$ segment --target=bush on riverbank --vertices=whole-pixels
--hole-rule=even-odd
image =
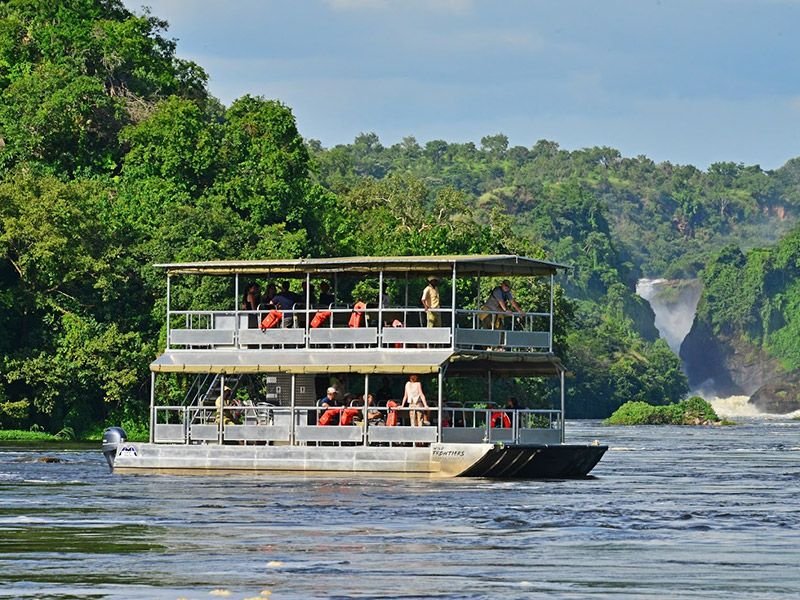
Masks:
[[[8,429],[6,430],[0,430],[0,442],[7,441],[59,441],[63,439],[53,434],[45,433],[47,432]]]
[[[79,443],[96,442],[101,442],[105,429],[111,425],[103,425],[92,428],[78,437],[71,428],[65,428],[55,434],[48,433],[37,429],[30,430],[12,429],[0,429],[0,442],[27,442],[44,441],[51,442],[66,441]],[[121,424],[127,435],[127,440],[138,442],[146,442],[149,438],[149,432],[147,424],[143,424],[128,420],[124,420]]]
[[[656,406],[640,401],[630,401],[625,403],[603,422],[613,425],[656,425],[661,424],[684,425],[698,425],[721,424],[722,422],[710,404],[698,395],[675,404]]]
[[[147,423],[143,423],[128,419],[125,419],[113,425],[107,423],[90,429],[82,438],[86,441],[102,441],[103,433],[108,427],[115,426],[121,426],[127,435],[127,440],[134,442],[147,442],[149,439],[149,427]]]

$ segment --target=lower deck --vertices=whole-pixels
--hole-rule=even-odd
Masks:
[[[316,407],[285,407],[260,404],[253,406],[199,407],[195,406],[154,406],[154,423],[151,440],[154,444],[224,444],[290,446],[311,446],[323,443],[345,446],[365,446],[446,443],[472,443],[559,444],[562,440],[561,412],[557,410],[529,409],[478,409],[455,406],[443,406],[440,416],[437,405],[430,407],[424,418],[429,425],[415,426],[406,425],[411,408],[370,407],[369,414],[378,413],[372,418],[365,419],[361,408],[341,408],[324,411]],[[333,424],[321,425],[323,412],[334,413]]]
[[[388,476],[406,475],[436,477],[464,476],[506,478],[566,478],[586,476],[602,457],[608,447],[597,445],[561,445],[447,444],[434,443],[426,447],[410,446],[366,446],[332,447],[323,445],[313,446],[253,446],[212,444],[184,446],[123,442],[109,459],[117,473],[167,472],[188,473],[223,473],[235,471],[301,473],[346,473]]]

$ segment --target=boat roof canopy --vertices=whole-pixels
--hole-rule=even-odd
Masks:
[[[555,274],[559,270],[568,270],[567,265],[515,255],[444,255],[440,256],[394,256],[314,258],[270,260],[228,261],[212,261],[160,264],[154,266],[166,270],[169,275],[184,274],[222,276],[238,275],[279,277],[310,274],[317,275],[340,273],[362,274],[377,273],[435,275],[444,278],[451,277],[454,267],[458,275],[515,276],[543,276]]]
[[[151,363],[150,369],[154,372],[193,373],[279,373],[308,374],[341,373],[376,374],[437,373],[443,366],[449,376],[480,376],[488,371],[505,376],[556,376],[563,368],[559,358],[549,353],[454,351],[447,349],[415,349],[407,351],[387,350],[359,350],[348,352],[329,350],[308,351],[304,350],[276,350],[252,352],[168,350]]]

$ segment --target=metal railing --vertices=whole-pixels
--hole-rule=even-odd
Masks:
[[[448,406],[442,407],[442,428],[437,427],[438,407],[432,406],[427,409],[369,407],[369,412],[381,412],[382,420],[365,418],[363,407],[337,408],[336,418],[323,423],[322,415],[327,411],[316,406],[283,407],[261,403],[247,406],[154,406],[153,442],[169,444],[222,444],[229,443],[289,445],[306,445],[319,443],[381,445],[442,442],[469,443],[505,442],[514,443],[556,443],[560,440],[561,412],[557,410],[470,408]],[[411,410],[424,411],[429,425],[409,426],[406,416]],[[389,415],[393,410],[398,418],[397,425],[390,425]]]
[[[332,305],[322,309],[307,309],[296,304],[291,311],[260,310],[254,311],[169,311],[167,349],[178,347],[200,349],[230,348],[239,350],[262,349],[370,348],[395,349],[420,348],[443,348],[477,350],[494,349],[523,352],[552,352],[551,313],[541,312],[514,313],[495,311],[444,308],[429,310],[405,307],[371,308],[355,311],[353,307]],[[438,315],[438,326],[428,327],[428,314]]]

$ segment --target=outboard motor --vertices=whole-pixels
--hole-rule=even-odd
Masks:
[[[106,458],[110,468],[113,470],[113,467],[118,447],[127,440],[127,433],[120,427],[110,427],[103,432],[102,447],[103,454]]]

